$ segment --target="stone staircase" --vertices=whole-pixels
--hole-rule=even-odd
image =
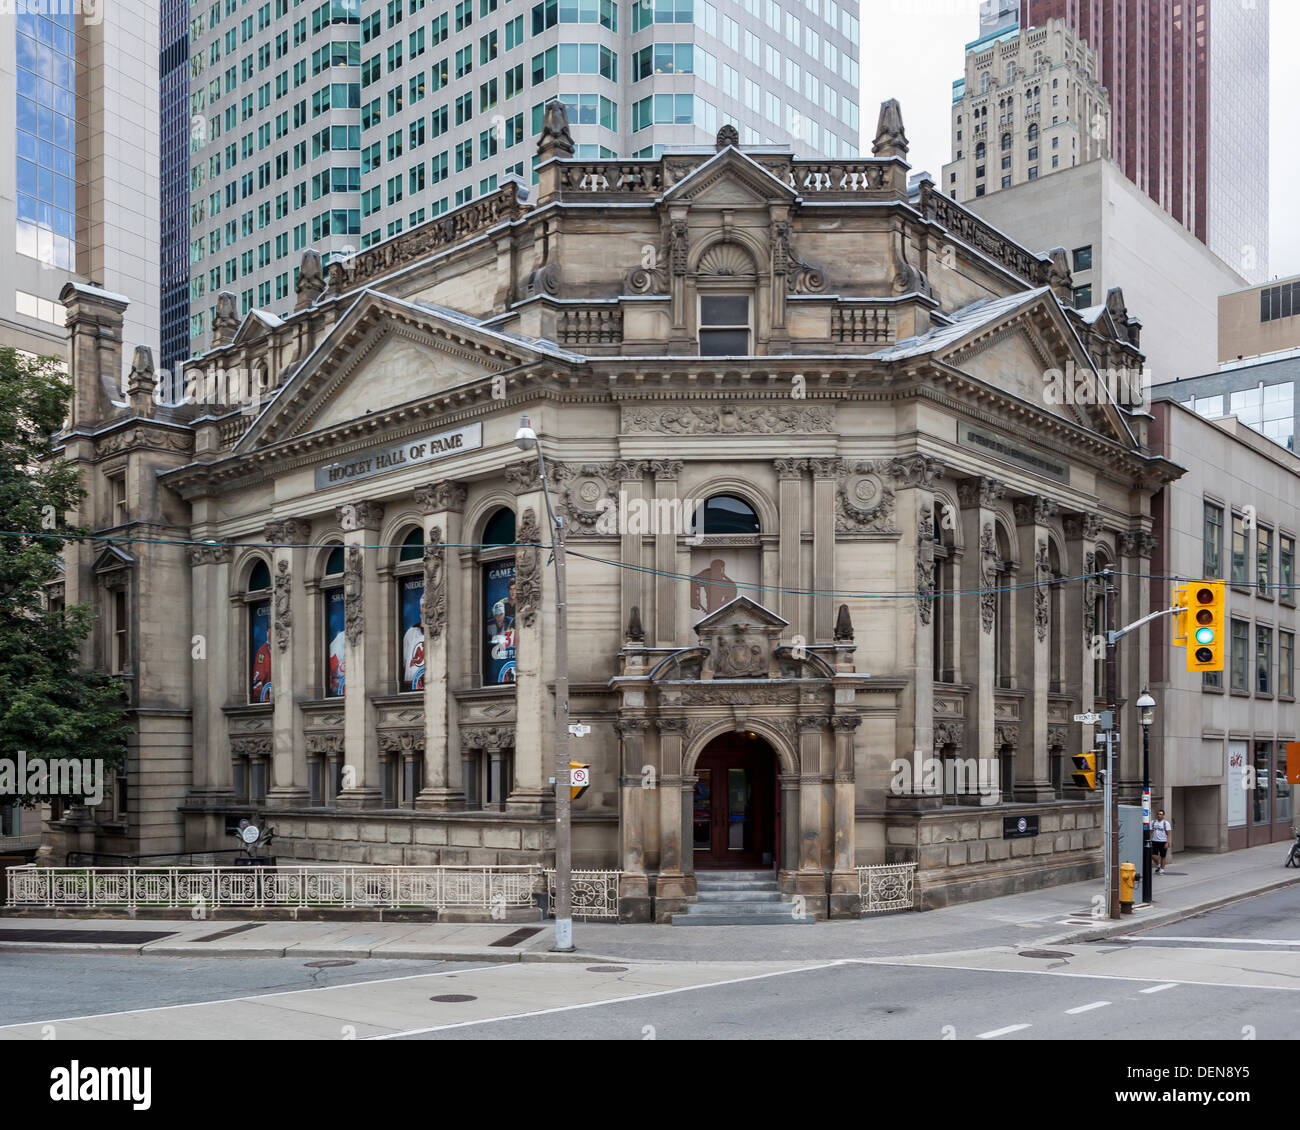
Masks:
[[[736,925],[776,925],[811,924],[814,920],[810,914],[801,919],[794,916],[794,903],[780,893],[774,870],[732,870],[710,871],[696,871],[697,897],[683,912],[672,915],[672,926]]]

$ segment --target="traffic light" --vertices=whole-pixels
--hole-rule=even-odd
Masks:
[[[1074,786],[1078,788],[1091,790],[1095,788],[1096,782],[1096,753],[1094,749],[1089,749],[1080,754],[1072,755],[1072,760],[1074,767],[1072,778]]]
[[[1221,581],[1205,581],[1188,585],[1186,593],[1187,668],[1189,672],[1221,672],[1224,668],[1225,647],[1226,585]]]

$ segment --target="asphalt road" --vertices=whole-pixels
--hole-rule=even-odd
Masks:
[[[1300,888],[1250,898],[1181,923],[1098,944],[1044,949],[1032,943],[989,946],[978,937],[949,936],[947,950],[937,938],[924,946],[838,958],[792,952],[798,941],[782,937],[780,959],[746,960],[757,944],[746,930],[745,954],[726,961],[483,964],[369,960],[321,968],[288,958],[128,958],[70,953],[0,954],[0,1039],[264,1038],[269,1039],[794,1039],[961,1040],[1128,1039],[1173,1042],[1186,1039],[1296,1039],[1300,1031]]]

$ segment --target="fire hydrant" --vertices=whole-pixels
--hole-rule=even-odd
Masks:
[[[1131,914],[1133,910],[1134,893],[1136,874],[1136,868],[1134,864],[1127,862],[1120,864],[1120,904],[1121,914]]]

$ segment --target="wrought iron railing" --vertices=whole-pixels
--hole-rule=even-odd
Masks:
[[[572,874],[571,908],[574,918],[610,918],[617,919],[619,910],[619,884],[622,872],[617,870],[574,870]],[[545,872],[548,889],[548,915],[554,916],[555,892],[555,871],[549,869]]]
[[[8,907],[87,908],[289,907],[382,909],[389,908],[474,909],[488,912],[532,905],[541,870],[534,866],[416,866],[406,867],[309,865],[276,867],[40,868],[30,866],[8,868]]]
[[[916,863],[907,863],[864,866],[857,867],[862,914],[871,914],[895,910],[912,909],[914,905],[914,879]]]

